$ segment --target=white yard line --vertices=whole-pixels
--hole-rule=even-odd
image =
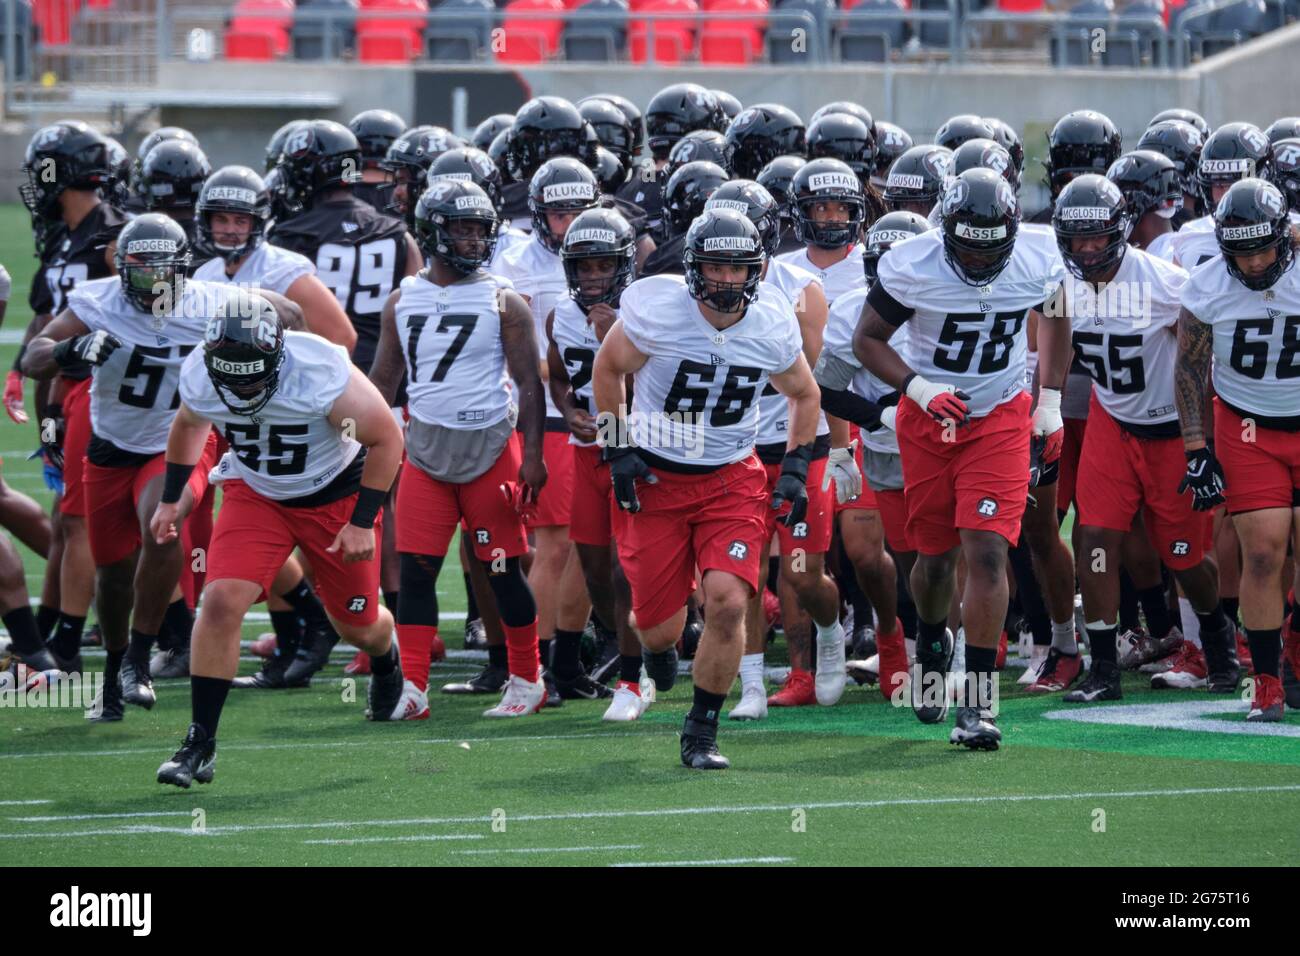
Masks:
[[[708,866],[754,864],[779,864],[795,862],[793,857],[743,857],[741,858],[702,860],[648,861],[640,862],[625,862],[609,864],[613,868],[671,867],[685,867]]]
[[[26,806],[50,804],[54,801],[47,799],[36,799],[34,800],[0,800],[0,806]]]
[[[602,852],[617,852],[643,849],[643,845],[604,845],[606,846],[552,847],[505,848],[495,849],[487,848],[452,851],[458,855],[516,854],[549,853]]]
[[[307,840],[301,841],[305,845],[349,845],[379,843],[417,842],[427,842],[457,840],[477,840],[486,838],[481,834],[430,834],[426,835],[416,835],[368,838]]]

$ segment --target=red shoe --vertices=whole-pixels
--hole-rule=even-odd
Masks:
[[[1282,632],[1282,655],[1291,665],[1293,673],[1300,675],[1300,632],[1292,628],[1292,616],[1288,615],[1284,621]]]
[[[1280,680],[1276,677],[1269,675],[1254,675],[1254,698],[1246,718],[1247,722],[1277,722],[1282,720],[1285,702],[1284,692]]]
[[[249,649],[252,654],[265,658],[269,658],[275,656],[276,644],[276,637],[274,633],[264,633],[251,643]]]
[[[1203,650],[1185,639],[1171,669],[1152,676],[1151,685],[1153,689],[1191,689],[1205,687],[1208,673],[1208,667]]]
[[[359,651],[351,661],[344,668],[344,674],[351,676],[359,676],[371,674],[371,666],[370,657],[366,652]]]
[[[769,629],[775,628],[781,623],[781,611],[779,598],[770,590],[764,587],[761,597],[762,610]]]
[[[904,633],[901,622],[897,622],[893,635],[877,635],[877,646],[879,673],[879,687],[886,700],[891,700],[897,688],[904,685],[909,675],[909,665]]]
[[[1241,630],[1235,630],[1235,636],[1238,662],[1246,673],[1254,673],[1253,660],[1247,639]]]
[[[816,704],[814,677],[810,671],[792,668],[789,678],[782,689],[768,698],[768,706],[785,707],[809,706]]]
[[[1005,665],[1008,649],[1008,637],[1007,633],[1004,629],[1000,635],[995,663],[995,667],[999,670],[1003,669]]]
[[[430,644],[431,662],[438,662],[446,659],[446,648],[444,643],[440,636],[434,635]]]
[[[1054,648],[1050,648],[1037,678],[1026,690],[1031,694],[1054,693],[1066,690],[1079,678],[1082,668],[1082,653],[1067,655]]]

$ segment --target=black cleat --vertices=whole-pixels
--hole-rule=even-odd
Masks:
[[[456,694],[500,694],[509,678],[508,668],[494,666],[490,664],[483,671],[467,682],[445,684],[441,689],[443,693]]]
[[[620,667],[620,653],[618,639],[616,634],[597,627],[594,632],[599,643],[596,649],[596,656],[589,669],[590,676],[595,681],[602,684],[607,684],[619,677]]]
[[[1089,673],[1081,683],[1064,695],[1063,701],[1073,703],[1088,703],[1122,699],[1121,674],[1119,666],[1115,663],[1093,658]]]
[[[697,770],[714,770],[730,768],[730,761],[718,751],[716,739],[718,726],[718,721],[707,721],[693,718],[688,715],[685,719],[680,739],[681,759],[684,766]]]
[[[90,626],[84,631],[80,642],[82,647],[102,647],[102,633],[98,623],[97,623]]]
[[[58,669],[69,675],[75,674],[79,675],[84,673],[84,666],[82,656],[79,649],[71,658],[62,658],[54,649],[51,643],[47,643],[46,648],[57,665]]]
[[[286,689],[288,686],[285,675],[287,666],[283,658],[276,656],[264,660],[260,670],[251,675],[236,677],[232,682],[232,687],[244,689]]]
[[[994,751],[998,749],[1002,738],[993,715],[989,708],[959,707],[956,713],[956,725],[950,735],[950,743],[963,745],[970,749]]]
[[[612,698],[614,692],[603,683],[598,682],[587,674],[579,672],[576,676],[569,678],[556,677],[554,682],[560,698],[564,700],[596,700]],[[548,699],[547,706],[551,706]]]
[[[563,698],[558,690],[556,680],[553,674],[549,668],[543,669],[543,679],[546,692],[545,706],[553,708],[563,706]]]
[[[487,640],[485,628],[481,618],[474,618],[466,621],[463,646],[468,650],[474,649],[478,650],[487,649]]]
[[[11,652],[16,660],[25,665],[32,677],[38,672],[46,673],[52,671],[63,670],[56,658],[46,646],[42,645],[37,650],[26,653],[21,653],[11,646]]]
[[[918,635],[915,654],[916,660],[911,677],[911,704],[915,714],[922,723],[932,724],[944,721],[948,712],[949,702],[946,684],[946,677],[953,659],[955,644],[952,632],[946,629],[942,640],[931,646],[924,644]]]
[[[1282,684],[1286,706],[1294,710],[1300,710],[1300,681],[1291,665],[1290,660],[1283,656],[1282,663]]]
[[[671,647],[667,650],[662,652],[653,652],[643,649],[642,653],[643,663],[647,676],[655,683],[656,691],[665,692],[671,689],[676,681],[678,669],[678,654],[675,647]]]
[[[196,724],[191,724],[180,749],[167,761],[160,766],[157,772],[157,782],[169,784],[188,789],[193,781],[201,783],[211,783],[214,777],[216,741],[208,738],[204,731]]]
[[[330,625],[308,628],[292,660],[288,664],[285,674],[286,687],[309,687],[311,677],[325,666],[334,647],[341,640]]]
[[[703,631],[703,622],[697,618],[693,620],[689,615],[680,634],[681,656],[687,660],[693,660]]]
[[[121,663],[120,676],[122,696],[126,702],[147,710],[152,708],[156,702],[156,696],[147,667],[138,667],[128,655]]]
[[[89,710],[84,713],[88,722],[95,723],[117,722],[124,719],[125,707],[120,683],[116,681],[105,681],[99,694],[95,697]]]
[[[364,717],[369,720],[386,720],[394,712],[401,697],[404,685],[404,678],[399,661],[389,675],[381,676],[372,673],[367,690],[367,705]]]
[[[190,663],[190,647],[188,644],[181,648],[159,649],[152,657],[150,663],[150,671],[151,677],[158,679],[189,677]]]
[[[1241,669],[1236,655],[1234,631],[1230,627],[1226,627],[1220,635],[1202,633],[1203,651],[1207,667],[1206,688],[1211,693],[1234,693],[1240,681]]]
[[[852,659],[865,660],[878,652],[874,627],[864,626],[854,629],[849,655]]]

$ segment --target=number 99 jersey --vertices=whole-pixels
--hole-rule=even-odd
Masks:
[[[798,322],[791,301],[770,286],[760,292],[739,321],[724,330],[716,329],[705,319],[681,276],[661,275],[634,281],[621,297],[619,314],[624,332],[633,345],[649,359],[634,375],[633,408],[628,420],[637,445],[666,460],[686,465],[720,466],[743,460],[753,451],[758,432],[758,397],[772,373],[787,371],[797,360],[803,347]]]
[[[911,335],[902,357],[913,370],[930,380],[954,385],[968,393],[971,417],[982,417],[1023,391],[1027,352],[1026,318],[1030,310],[1042,310],[1067,276],[1052,235],[1020,230],[1008,264],[992,282],[983,286],[971,286],[958,277],[946,260],[942,230],[932,230],[893,246],[878,261],[878,281],[867,299],[886,321],[896,326],[908,323]]]
[[[346,349],[309,332],[285,331],[285,354],[276,389],[269,402],[252,417],[233,413],[219,397],[204,365],[202,348],[190,353],[180,372],[180,399],[196,414],[217,424],[232,448],[218,466],[218,477],[242,479],[253,491],[271,500],[282,501],[305,497],[320,491],[345,472],[357,457],[361,444],[327,420],[333,405],[346,388],[353,368]]]

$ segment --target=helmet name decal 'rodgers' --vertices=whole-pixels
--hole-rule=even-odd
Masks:
[[[179,249],[176,240],[164,239],[141,239],[129,241],[124,252],[129,255],[158,252],[175,253]]]

